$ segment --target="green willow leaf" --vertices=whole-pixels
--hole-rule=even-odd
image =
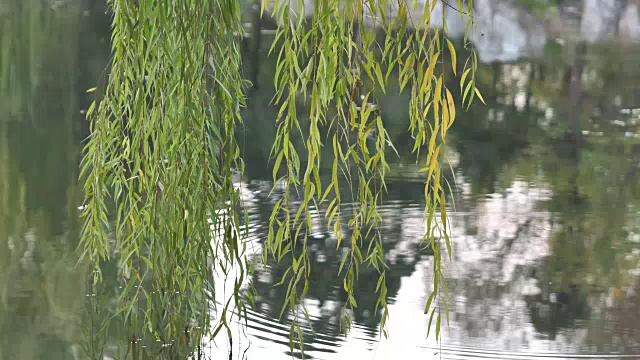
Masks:
[[[148,332],[165,339],[178,338],[183,330],[202,326],[200,334],[219,335],[223,327],[231,337],[230,315],[246,316],[246,304],[253,302],[243,285],[252,266],[246,256],[246,232],[241,229],[241,194],[232,181],[243,172],[242,152],[235,139],[246,94],[239,48],[243,31],[238,0],[137,0],[108,0],[112,18],[112,60],[103,97],[93,103],[87,115],[91,132],[80,169],[85,193],[82,240],[84,254],[95,267],[96,285],[101,277],[101,263],[116,256],[122,281],[121,312],[135,336]],[[290,264],[277,285],[288,287],[282,314],[291,313],[290,347],[305,352],[299,314],[309,317],[302,305],[309,286],[308,237],[314,215],[322,214],[342,256],[337,276],[342,276],[345,295],[341,320],[344,332],[352,326],[350,314],[358,305],[353,289],[362,270],[369,267],[378,274],[376,308],[380,310],[382,334],[388,317],[386,271],[381,230],[384,217],[380,211],[390,167],[386,156],[399,153],[387,133],[376,96],[393,86],[410,93],[409,118],[415,158],[423,163],[425,232],[422,241],[434,251],[434,290],[427,300],[426,313],[434,302],[447,301],[439,246],[443,240],[451,257],[445,190],[440,186],[442,178],[440,152],[444,153],[447,130],[456,118],[456,102],[447,87],[443,45],[447,45],[453,72],[457,76],[457,53],[445,30],[431,27],[433,10],[440,0],[420,2],[405,0],[341,0],[313,1],[313,12],[308,12],[303,1],[261,0],[259,16],[271,16],[279,26],[268,54],[278,56],[273,80],[276,134],[269,158],[274,161],[272,195],[280,194],[272,210],[262,260]],[[478,59],[472,51],[461,75],[462,104],[468,107],[475,96],[485,103],[474,83]],[[215,293],[216,281],[228,281],[233,287],[226,299]],[[329,156],[332,165],[327,180],[320,174],[321,156]],[[217,301],[217,323],[211,324],[207,315]],[[145,311],[135,311],[139,300],[150,305]],[[440,335],[440,314],[438,310],[436,338]],[[411,15],[422,10],[417,24]],[[436,307],[429,319],[429,333]],[[304,103],[309,113],[298,110]],[[466,15],[471,25],[470,6]],[[190,346],[199,344],[197,335]]]

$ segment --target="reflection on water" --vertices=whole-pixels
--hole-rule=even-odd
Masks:
[[[99,40],[107,34],[100,35],[92,29],[99,29],[104,17],[83,16],[83,11],[91,9],[70,6],[54,11],[42,1],[0,1],[0,270],[0,359],[81,359],[82,353],[79,345],[82,334],[80,327],[85,296],[86,266],[77,263],[78,226],[77,215],[78,190],[76,185],[79,148],[83,124],[80,111],[89,100],[82,89],[88,89],[103,69],[107,53]]]
[[[444,358],[576,358],[589,354],[635,357],[640,351],[640,107],[638,48],[614,43],[574,44],[546,41],[544,58],[481,65],[477,75],[488,107],[474,106],[459,118],[446,149],[452,164],[455,208],[451,208],[454,256],[446,271],[451,299],[449,326],[444,326],[441,345],[426,337],[427,317],[422,314],[432,282],[430,254],[418,246],[422,231],[422,186],[414,160],[400,145],[386,202],[381,206],[390,310],[389,339],[381,341],[373,291],[378,281],[374,271],[363,269],[356,289],[358,303],[351,332],[345,338],[340,329],[341,303],[345,300],[340,277],[336,276],[342,254],[321,215],[316,216],[310,241],[311,287],[305,302],[311,317],[306,327],[307,355],[316,358],[369,358],[427,357],[437,352]],[[81,324],[85,300],[93,298],[85,287],[86,267],[76,264],[78,190],[75,183],[81,140],[86,131],[81,112],[90,100],[84,91],[99,79],[108,55],[108,20],[96,8],[65,5],[53,10],[47,1],[4,1],[0,7],[0,56],[0,339],[0,359],[80,359],[85,341]],[[244,43],[247,71],[259,87],[250,90],[243,134],[247,173],[241,184],[249,216],[249,236],[258,251],[265,238],[271,206],[280,194],[271,192],[266,157],[273,141],[275,109],[269,105],[275,58],[264,59],[271,39],[256,32]],[[283,357],[289,352],[289,314],[278,320],[287,289],[271,286],[279,281],[287,264],[257,264],[252,280],[258,296],[247,327],[236,335],[234,356],[252,358],[266,356]],[[407,94],[391,94],[378,100],[394,143],[405,144]],[[116,348],[129,340],[127,332],[113,325],[105,339],[93,336],[94,348],[111,357],[126,353]],[[217,346],[226,354],[226,342],[208,347],[212,354]],[[106,307],[115,300],[106,297]]]

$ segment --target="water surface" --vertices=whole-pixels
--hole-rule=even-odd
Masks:
[[[547,40],[543,57],[482,64],[477,74],[488,106],[474,106],[456,120],[447,148],[454,172],[448,178],[455,184],[450,211],[454,255],[446,270],[451,298],[450,317],[439,344],[426,335],[428,317],[422,313],[432,284],[432,257],[418,246],[425,227],[422,220],[422,185],[413,157],[399,145],[400,157],[393,161],[388,197],[381,208],[390,303],[389,339],[381,339],[373,292],[377,279],[375,271],[363,271],[356,292],[358,303],[351,332],[346,337],[341,334],[339,317],[344,295],[340,278],[336,276],[341,254],[322,216],[315,217],[310,249],[312,287],[305,302],[311,316],[307,340],[307,356],[320,359],[430,357],[451,359],[636,358],[640,352],[640,92],[639,49],[615,41],[576,46],[578,56],[571,56],[566,40]],[[85,300],[90,297],[85,284],[87,267],[78,264],[78,211],[81,195],[76,182],[82,140],[88,132],[82,115],[92,99],[85,91],[101,79],[108,59],[109,20],[101,14],[102,7],[70,2],[51,3],[33,0],[0,6],[1,44],[0,113],[0,359],[81,359],[86,337],[82,323]],[[246,74],[258,86],[249,93],[244,132],[240,133],[248,169],[241,183],[249,216],[250,238],[258,249],[265,238],[270,210],[279,193],[272,193],[267,158],[275,131],[273,123],[277,110],[269,105],[275,59],[265,57],[270,41],[268,32],[257,42],[255,35],[244,43]],[[257,267],[253,279],[258,295],[247,329],[236,336],[234,356],[285,358],[289,352],[288,318],[277,320],[287,290],[274,286],[285,268],[271,263]],[[380,98],[385,123],[396,144],[407,143],[406,94]],[[117,345],[126,342],[126,335],[114,328],[106,338],[105,354],[115,357]],[[577,72],[584,81],[577,84],[569,79]]]

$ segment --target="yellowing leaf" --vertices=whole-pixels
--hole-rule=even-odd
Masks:
[[[443,83],[443,78],[441,75],[437,80],[434,95],[434,102],[438,101],[441,99],[441,95]]]
[[[438,52],[436,52],[431,58],[424,80],[423,86],[423,90],[430,88],[429,84],[431,83],[436,63],[437,63],[438,56]]]
[[[439,108],[442,92],[443,81],[443,77],[441,76],[437,79],[436,86],[433,101],[434,115],[436,123],[436,128],[438,125],[440,113]]]
[[[475,92],[478,97],[482,102],[482,103],[486,105],[486,104],[483,98],[478,89],[479,88],[474,88]]]
[[[450,127],[453,122],[455,119],[456,112],[454,100],[452,95],[448,89],[444,89],[446,90],[447,103],[448,105],[449,115],[449,119],[450,121],[447,127]]]
[[[457,73],[457,60],[456,53],[455,49],[453,45],[449,39],[447,39],[447,43],[451,58],[451,63],[454,74],[455,76]]]
[[[85,92],[90,93],[95,92],[97,88],[95,87],[89,89]]]
[[[446,106],[445,101],[447,100],[443,99],[442,102],[442,126],[441,131],[443,143],[444,141],[447,128],[448,130],[449,124],[449,113],[448,106]]]

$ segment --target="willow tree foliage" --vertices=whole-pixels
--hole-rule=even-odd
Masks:
[[[243,78],[239,45],[243,33],[238,0],[109,0],[113,17],[112,62],[96,92],[96,100],[87,114],[91,127],[81,171],[86,196],[82,240],[86,256],[95,266],[93,282],[96,289],[101,281],[104,261],[116,258],[121,278],[118,313],[131,325],[133,350],[139,339],[192,340],[209,333],[213,337],[224,328],[230,337],[228,310],[245,320],[246,306],[252,303],[252,291],[245,291],[245,281],[253,263],[246,261],[246,240],[239,225],[242,215],[241,193],[232,183],[243,170],[242,154],[235,138],[247,83]],[[307,237],[313,212],[323,213],[343,255],[339,273],[348,299],[343,305],[343,326],[346,332],[350,325],[349,311],[358,306],[353,291],[360,269],[371,266],[380,274],[376,289],[383,333],[388,313],[386,298],[385,265],[379,228],[384,219],[376,208],[383,202],[389,168],[387,157],[395,152],[375,100],[397,81],[400,91],[410,91],[410,132],[416,159],[424,163],[424,219],[427,227],[422,244],[434,251],[434,287],[425,308],[439,335],[441,317],[436,302],[448,307],[441,257],[451,252],[446,213],[446,193],[451,190],[442,175],[442,150],[448,130],[456,118],[455,98],[445,84],[445,75],[458,76],[463,107],[480,95],[475,86],[476,55],[471,51],[461,67],[452,42],[445,36],[447,19],[430,17],[439,0],[416,1],[398,0],[322,0],[306,1],[262,0],[260,11],[273,17],[279,26],[270,56],[278,56],[273,104],[280,109],[273,125],[278,128],[271,153],[274,185],[286,189],[274,206],[262,261],[287,258],[291,264],[278,285],[287,287],[287,300],[282,309],[293,316],[290,337],[303,351],[301,318],[309,316],[301,304],[309,286],[310,262],[307,256]],[[472,30],[472,0],[452,4],[442,1],[445,11],[456,11],[468,20],[465,45]],[[233,294],[216,294],[215,273],[233,282]],[[328,178],[321,175],[321,149],[329,149],[332,165]],[[217,323],[210,327],[210,306],[216,306]],[[302,120],[298,108],[302,103],[311,110]],[[349,215],[341,210],[345,203],[352,204]],[[444,20],[444,28],[431,25]],[[311,16],[301,16],[312,7]]]

